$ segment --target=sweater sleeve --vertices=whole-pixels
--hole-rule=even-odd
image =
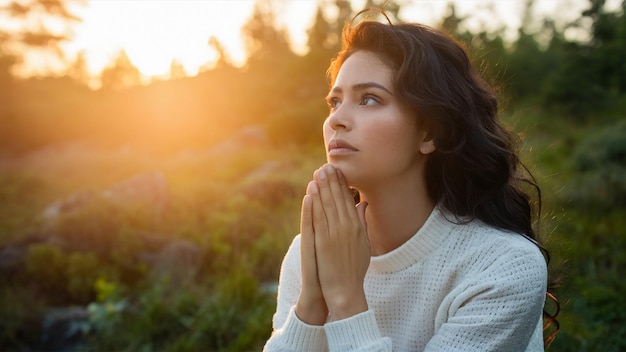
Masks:
[[[369,310],[348,318],[328,323],[324,326],[330,351],[346,351],[381,352],[392,351],[392,343],[390,338],[386,337],[382,337],[373,310]]]
[[[354,351],[383,352],[392,350],[391,338],[382,337],[372,309],[352,317],[329,323],[322,326],[312,326],[301,321],[295,313],[295,305],[301,288],[300,271],[300,236],[297,236],[292,243],[283,261],[280,274],[278,291],[277,308],[273,318],[273,330],[272,335],[265,345],[264,352],[286,351]]]
[[[510,250],[497,258],[483,270],[469,281],[452,291],[446,298],[447,302],[440,306],[446,310],[438,312],[438,317],[445,320],[427,345],[425,351],[528,351],[532,348],[537,348],[539,336],[535,332],[539,329],[537,325],[541,323],[547,280],[547,271],[545,261],[537,248],[518,250]],[[544,346],[539,346],[541,352]]]
[[[324,327],[309,325],[301,321],[295,313],[295,305],[301,289],[300,254],[300,236],[296,236],[283,260],[280,273],[278,291],[277,304],[277,308],[273,318],[273,331],[271,336],[265,344],[263,351],[268,352],[272,352],[279,351],[283,352],[292,351],[304,352],[309,351],[327,351],[327,345]]]

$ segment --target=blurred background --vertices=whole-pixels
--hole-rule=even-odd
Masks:
[[[626,265],[626,0],[393,1],[297,0],[220,1],[0,0],[0,351],[257,351],[269,337],[280,261],[298,228],[301,197],[312,172],[325,161],[320,129],[327,112],[323,98],[328,89],[324,71],[338,49],[341,26],[363,7],[384,7],[392,21],[418,21],[444,29],[466,44],[477,64],[499,90],[504,123],[519,134],[522,157],[537,178],[544,198],[540,232],[551,255],[550,272],[560,281],[555,291],[561,304],[560,331],[549,351],[622,351],[626,349],[625,280]]]

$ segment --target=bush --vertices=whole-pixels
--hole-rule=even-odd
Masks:
[[[626,121],[621,121],[613,126],[604,128],[595,133],[586,136],[575,150],[573,156],[575,175],[568,188],[569,192],[567,193],[574,205],[595,212],[604,212],[626,207]]]
[[[235,270],[231,274],[215,283],[212,288],[197,286],[189,286],[182,289],[174,289],[165,281],[150,285],[135,298],[121,298],[116,295],[108,295],[109,299],[90,306],[91,319],[94,332],[90,345],[96,351],[125,350],[162,351],[237,351],[258,349],[260,341],[265,341],[269,336],[268,323],[274,310],[274,298],[260,291],[256,279],[242,270]]]
[[[73,253],[68,256],[66,273],[67,281],[67,291],[72,301],[81,304],[85,304],[94,300],[95,296],[94,286],[97,280],[103,273],[106,268],[95,253]]]
[[[41,326],[40,317],[42,316],[47,304],[37,293],[27,286],[18,287],[6,285],[0,285],[0,346],[7,351],[25,351],[32,350],[27,346],[36,346],[40,343]]]
[[[68,265],[68,260],[66,254],[60,249],[52,244],[44,244],[31,245],[28,251],[25,264],[25,273],[30,281],[34,283],[40,288],[42,292],[46,292],[46,296],[54,302],[65,301],[67,298],[66,284],[67,280],[66,276]]]
[[[620,121],[608,127],[588,131],[570,156],[571,176],[563,192],[559,193],[557,206],[566,210],[566,216],[556,230],[562,241],[560,250],[564,279],[558,293],[562,308],[561,331],[550,350],[559,351],[621,351],[626,349],[626,330],[624,326],[626,315],[622,308],[626,303],[622,293],[626,288],[622,276],[626,268],[626,238],[623,231],[626,226],[624,212],[626,205],[626,121]]]

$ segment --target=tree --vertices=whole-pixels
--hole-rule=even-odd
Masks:
[[[248,55],[248,62],[261,61],[265,61],[279,59],[284,55],[291,56],[294,55],[289,47],[289,42],[286,29],[277,27],[273,5],[271,0],[257,0],[254,6],[253,13],[251,17],[242,29]]]
[[[307,31],[308,35],[308,42],[307,42],[310,52],[318,51],[325,51],[333,45],[331,36],[333,31],[332,29],[332,25],[325,19],[324,14],[323,6],[320,4],[318,4],[317,8],[314,22],[311,28]]]
[[[28,53],[37,51],[45,55],[49,55],[54,59],[64,59],[60,46],[61,43],[70,39],[71,25],[81,20],[69,10],[73,3],[84,4],[85,0],[9,0],[0,4],[0,16],[4,17],[6,27],[0,27],[0,57],[6,57],[10,59],[3,59],[0,68],[4,73],[14,71],[15,67],[23,62]]]
[[[546,106],[559,108],[579,118],[584,117],[588,114],[604,108],[624,97],[626,90],[626,64],[623,59],[626,55],[626,5],[626,1],[622,1],[622,10],[617,13],[607,12],[604,6],[605,0],[590,0],[590,7],[582,13],[582,16],[591,19],[591,38],[587,43],[569,42],[562,45],[563,49],[562,57],[567,57],[567,60],[562,60],[556,71],[551,76],[543,91],[543,99]]]
[[[141,73],[131,61],[124,50],[121,50],[112,65],[105,68],[101,74],[101,79],[102,87],[106,89],[118,90],[139,84],[141,79]]]
[[[90,77],[87,66],[87,61],[85,55],[85,51],[83,50],[77,54],[76,58],[73,62],[68,69],[67,75],[75,81],[81,84],[88,85],[90,80]]]
[[[209,46],[219,55],[215,63],[215,69],[230,68],[234,67],[231,60],[225,49],[219,40],[215,36],[211,36],[208,42]]]
[[[621,13],[608,13],[603,10],[604,1],[594,0],[590,9],[582,14],[593,19],[593,38],[590,44],[594,50],[589,54],[597,59],[597,69],[596,76],[602,85],[607,91],[620,94],[626,93],[626,64],[624,59],[626,55],[626,1],[622,1],[622,6]]]
[[[454,3],[450,2],[447,7],[447,14],[441,21],[438,27],[447,33],[456,36],[460,35],[460,24],[464,21],[466,17],[458,17]]]
[[[395,21],[399,20],[399,12],[402,5],[411,3],[409,1],[379,0],[367,0],[365,8],[374,8],[383,10],[385,14],[391,21]]]
[[[334,36],[330,40],[336,43],[335,47],[338,48],[341,46],[342,35],[342,31],[345,24],[349,23],[353,16],[353,11],[350,0],[335,0],[334,4],[337,9],[338,14],[336,19],[335,19],[333,28]]]
[[[187,77],[187,74],[184,67],[181,62],[175,59],[173,59],[170,65],[170,79],[178,79],[182,78]]]

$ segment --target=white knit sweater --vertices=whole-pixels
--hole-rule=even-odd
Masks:
[[[403,245],[389,253],[371,258],[364,285],[369,310],[352,317],[318,326],[308,325],[298,319],[293,310],[301,288],[299,236],[295,238],[283,261],[278,292],[277,310],[273,319],[273,332],[263,351],[464,351],[543,351],[542,316],[547,280],[547,271],[545,261],[537,246],[521,235],[496,229],[477,220],[464,224],[454,224],[455,218],[436,207],[420,230]]]

